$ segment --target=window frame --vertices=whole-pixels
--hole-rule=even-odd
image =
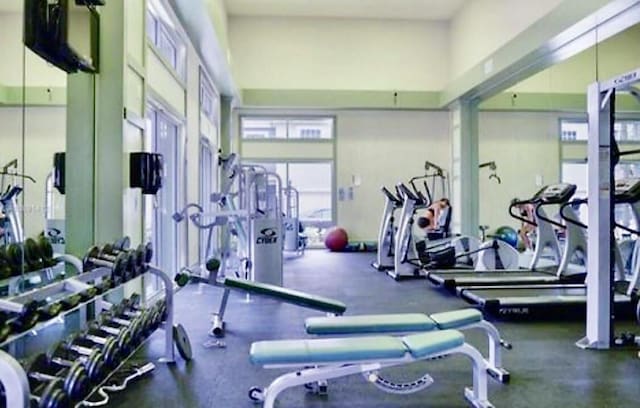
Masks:
[[[284,115],[276,114],[272,115],[260,114],[240,114],[238,122],[239,130],[239,137],[241,141],[246,142],[290,143],[332,143],[336,138],[336,126],[337,120],[336,115]],[[271,137],[267,138],[245,137],[244,132],[244,120],[277,120],[286,122],[286,136],[282,138]],[[331,128],[330,137],[326,138],[293,138],[290,134],[290,123],[296,121],[302,121],[305,120],[331,120]]]
[[[173,28],[157,14],[149,2],[146,12],[146,35],[147,43],[164,63],[165,63],[182,82],[186,82],[187,62],[187,42],[181,33]],[[167,55],[166,48],[161,46],[160,40],[161,36],[175,49],[175,56]]]
[[[561,144],[587,144],[589,140],[567,140],[563,139],[562,134],[563,123],[586,124],[588,125],[588,118],[566,117],[560,117],[558,123],[558,137]],[[617,119],[616,117],[616,122],[637,122],[640,128],[640,116],[632,114],[628,115],[620,115]],[[636,140],[621,140],[615,139],[620,144],[640,144],[640,137]]]

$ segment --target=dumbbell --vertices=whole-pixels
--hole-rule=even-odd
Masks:
[[[124,254],[128,256],[128,270],[132,278],[136,277],[144,271],[144,253],[140,249],[136,250],[131,250],[127,249],[121,250],[115,250],[111,244],[104,244],[100,250],[98,257],[109,261],[114,261],[119,255]]]
[[[17,333],[23,332],[30,329],[35,326],[40,319],[40,301],[33,300],[23,305],[21,312],[13,313],[7,313],[5,318],[6,323],[10,326],[12,332]]]
[[[56,301],[52,302],[43,301],[39,302],[39,306],[38,310],[39,314],[39,321],[47,321],[57,316],[65,309],[62,303]]]
[[[145,272],[146,264],[150,263],[153,255],[153,251],[151,243],[149,242],[146,244],[141,244],[134,250],[129,250],[127,241],[127,247],[123,249],[119,249],[117,246],[109,244],[105,244],[102,249],[102,253],[114,256],[118,255],[123,252],[131,253],[134,252],[136,264],[140,270],[136,271],[140,273]]]
[[[12,331],[10,325],[7,323],[6,318],[6,314],[4,313],[0,313],[0,343],[2,343],[11,335]]]
[[[10,265],[9,261],[7,258],[6,247],[7,246],[4,245],[0,246],[0,280],[10,278],[12,275],[12,269]]]
[[[94,331],[87,331],[69,339],[67,342],[63,343],[65,348],[80,355],[89,356],[97,349],[102,353],[104,362],[107,367],[112,368],[116,367],[120,363],[122,354],[120,343],[129,341],[130,337],[122,336],[122,340],[115,336],[102,333],[98,333]]]
[[[48,356],[50,364],[70,368],[76,361],[80,361],[86,370],[90,380],[95,384],[100,383],[104,378],[106,374],[106,359],[102,352],[96,348],[84,350],[82,353],[77,351],[78,346],[71,346],[64,342],[60,342],[50,349]]]
[[[153,331],[156,320],[158,320],[157,312],[152,308],[140,308],[139,303],[140,297],[136,293],[128,299],[124,301],[119,305],[113,307],[108,314],[130,320],[134,319],[138,319],[140,322],[142,332],[142,336],[145,337]]]
[[[71,401],[81,401],[87,394],[90,389],[90,381],[86,370],[80,361],[76,361],[69,367],[59,367],[50,364],[49,359],[46,354],[43,353],[36,356],[25,368],[30,382],[37,383],[46,383],[57,380],[62,381],[63,389]]]
[[[47,382],[42,382],[34,386],[30,386],[30,393],[31,391],[30,399],[36,402],[38,408],[70,408],[71,406],[68,396],[64,390],[64,385],[63,381],[59,379],[57,379]]]
[[[39,236],[37,240],[38,247],[45,267],[51,267],[56,265],[58,261],[53,258],[54,252],[53,247],[50,241],[44,236]]]
[[[129,259],[128,255],[124,254],[119,255],[112,261],[99,258],[100,252],[99,248],[97,246],[93,246],[88,250],[83,259],[83,266],[86,271],[97,267],[103,267],[110,268],[112,272],[111,276],[116,285],[120,284],[122,282],[127,280],[128,275],[127,270]]]
[[[24,271],[24,253],[22,245],[19,243],[10,243],[6,248],[6,254],[8,263],[11,270],[11,276],[20,276]]]
[[[143,335],[144,330],[142,318],[135,317],[131,318],[126,318],[126,316],[120,315],[116,315],[111,312],[104,312],[98,321],[93,322],[93,327],[101,330],[104,332],[114,335],[118,335],[123,330],[130,329],[131,337],[131,342],[132,348],[140,344],[143,339],[144,333]]]
[[[33,238],[27,238],[24,243],[23,247],[25,263],[27,264],[27,269],[33,271],[42,269],[46,266],[38,244]]]

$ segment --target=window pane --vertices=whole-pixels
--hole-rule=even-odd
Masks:
[[[242,118],[241,122],[242,134],[242,138],[251,139],[285,139],[287,136],[287,121],[284,119],[272,119],[250,118]]]
[[[295,119],[289,121],[289,138],[294,139],[331,139],[333,136],[333,118],[313,118],[311,119]]]
[[[588,141],[588,125],[587,121],[561,121],[561,141]],[[640,121],[634,121],[624,120],[622,121],[617,121],[614,125],[614,136],[617,141],[640,141]]]
[[[561,121],[561,141],[588,141],[588,124],[586,121],[582,122],[568,121]]]
[[[241,119],[242,135],[244,139],[329,139],[333,138],[334,120],[332,118],[252,118],[247,117]]]

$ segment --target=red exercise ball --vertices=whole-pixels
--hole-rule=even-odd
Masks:
[[[336,252],[342,251],[347,247],[348,243],[348,234],[343,228],[335,227],[328,232],[325,238],[325,246],[330,250]]]

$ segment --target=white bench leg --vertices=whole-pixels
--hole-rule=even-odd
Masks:
[[[488,335],[489,349],[489,357],[486,361],[488,373],[494,378],[503,383],[509,382],[510,378],[510,373],[503,368],[502,355],[502,340],[498,329],[488,321],[483,320],[468,326],[459,328],[458,330],[476,328],[483,330]]]
[[[465,388],[465,397],[475,408],[490,408],[494,406],[488,401],[488,385],[487,364],[485,360],[478,350],[466,343],[458,349],[460,353],[467,355],[472,360],[473,374],[473,389]]]

